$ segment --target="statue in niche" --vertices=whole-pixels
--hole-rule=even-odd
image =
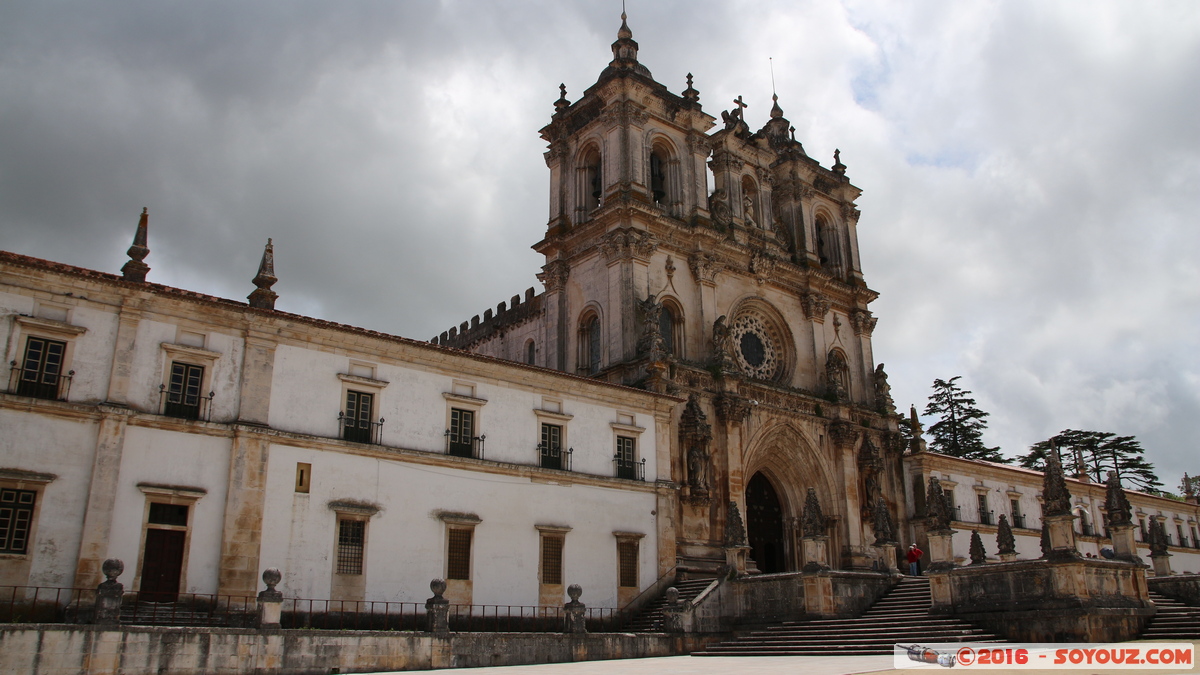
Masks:
[[[665,357],[664,341],[660,327],[661,316],[664,309],[662,303],[656,301],[654,294],[650,294],[647,299],[639,303],[642,313],[643,324],[641,337],[639,338],[638,351],[649,356],[650,361],[662,361]]]
[[[688,480],[693,496],[707,496],[709,491],[709,457],[702,444],[697,442],[689,448],[687,457],[688,473]]]
[[[722,315],[714,322],[713,329],[713,342],[715,355],[719,361],[728,352],[730,341],[730,330],[726,322],[726,315]]]
[[[748,194],[743,199],[744,220],[747,227],[757,227],[756,213],[753,200]]]

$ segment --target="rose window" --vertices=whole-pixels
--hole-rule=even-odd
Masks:
[[[772,333],[757,315],[743,315],[734,322],[731,328],[731,346],[738,364],[746,375],[753,378],[767,380],[773,379],[778,369],[778,360],[776,352],[775,342],[772,338]]]

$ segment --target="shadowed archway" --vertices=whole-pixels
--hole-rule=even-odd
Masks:
[[[755,562],[759,570],[764,573],[774,573],[787,571],[786,557],[785,553],[787,544],[785,536],[783,511],[777,493],[770,480],[762,472],[754,474],[748,483],[745,494],[747,515],[747,537],[750,548],[750,556]]]

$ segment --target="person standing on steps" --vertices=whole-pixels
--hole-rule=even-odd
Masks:
[[[916,543],[912,543],[907,551],[906,558],[910,566],[910,575],[915,576],[919,576],[919,562],[923,554],[922,550],[918,548]]]

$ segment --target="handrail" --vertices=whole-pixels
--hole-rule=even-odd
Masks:
[[[676,576],[679,565],[675,565],[620,609],[620,624],[623,624],[637,615],[645,606],[658,597],[669,587],[677,581]]]

